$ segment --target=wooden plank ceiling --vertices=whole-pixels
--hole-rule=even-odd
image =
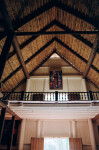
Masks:
[[[99,18],[98,17],[98,0],[88,0],[88,2],[80,0],[39,0],[16,0],[18,1],[12,0],[5,0],[5,5],[6,11],[10,19],[13,29],[13,30],[17,35],[17,32],[35,32],[39,33],[39,34],[33,35],[16,36],[19,46],[20,50],[27,72],[27,76],[29,75],[48,59],[51,55],[51,54],[55,52],[65,59],[77,69],[83,76],[86,71],[85,79],[86,78],[90,79],[99,89],[99,47],[98,42],[99,44],[99,38],[95,48],[94,45],[97,35]],[[20,62],[16,52],[12,44],[11,46],[8,57],[6,62],[1,80],[3,83],[3,91],[12,91],[26,79],[26,76],[23,70],[23,66]],[[8,26],[5,21],[6,18],[2,17],[2,12],[0,12],[0,54],[1,54],[5,41],[7,37]],[[51,31],[96,31],[96,34],[75,34],[77,33],[71,34],[40,34],[46,32],[46,31],[50,32]],[[91,56],[91,52],[95,49],[94,58],[91,63],[88,69],[87,64]],[[87,66],[88,70],[85,70]]]

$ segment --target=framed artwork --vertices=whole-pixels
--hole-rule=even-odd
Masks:
[[[60,70],[51,70],[50,73],[50,89],[62,89],[63,88],[62,83],[62,71]]]

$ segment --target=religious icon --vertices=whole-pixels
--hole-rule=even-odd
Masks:
[[[50,71],[50,89],[62,89],[62,71],[60,70],[57,71],[53,70],[54,71]]]

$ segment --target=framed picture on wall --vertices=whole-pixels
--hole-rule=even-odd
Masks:
[[[50,73],[50,86],[49,84],[50,88],[51,89],[62,89],[63,88],[62,83],[62,70],[51,70]]]

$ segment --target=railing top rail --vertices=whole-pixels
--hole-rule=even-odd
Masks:
[[[58,93],[90,93],[88,92],[64,92],[58,91]],[[23,92],[26,93],[56,93],[52,91],[53,92]],[[21,92],[1,92],[5,94],[6,93],[23,93]],[[99,93],[99,91],[92,91],[92,93]]]

